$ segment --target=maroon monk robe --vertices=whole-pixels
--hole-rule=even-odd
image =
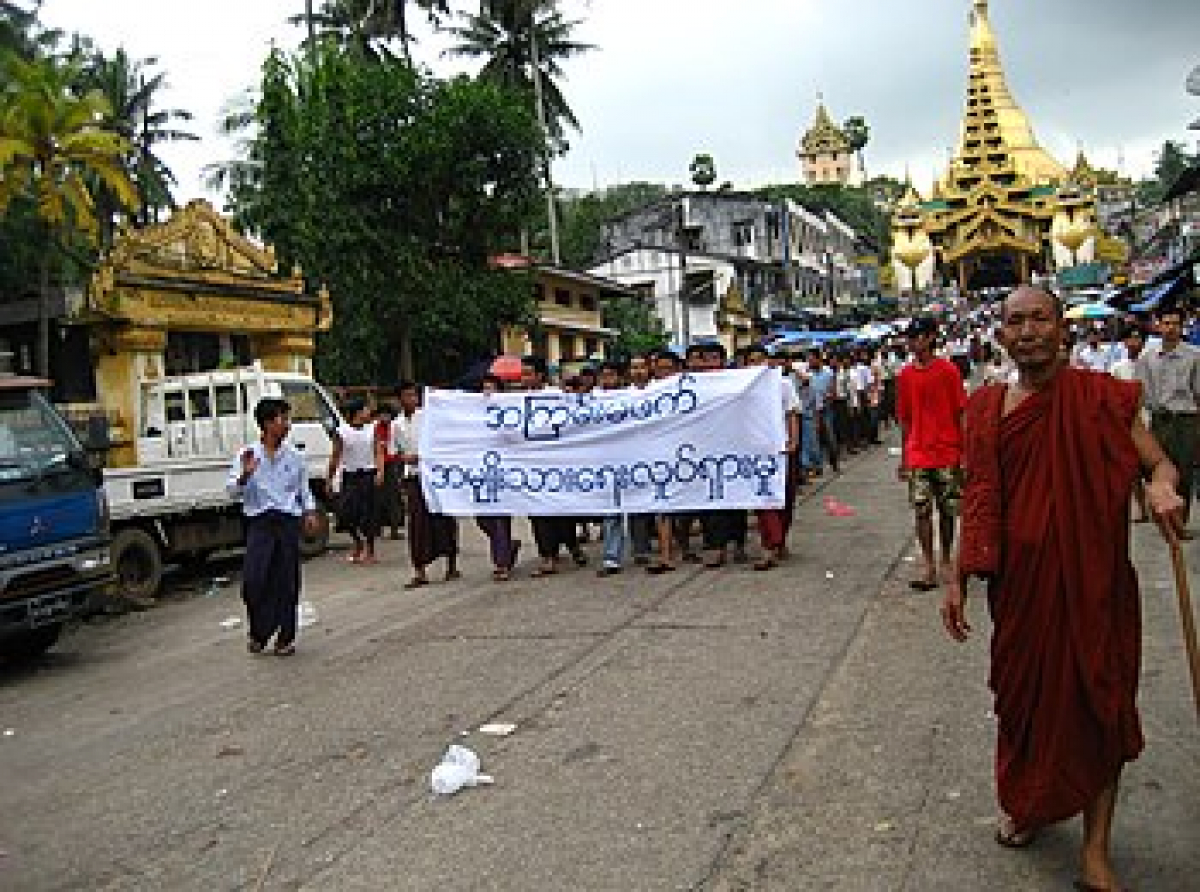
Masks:
[[[1035,827],[1075,816],[1117,778],[1122,763],[1136,758],[1143,744],[1135,702],[1140,659],[1140,616],[1137,580],[1129,556],[1129,499],[1140,461],[1130,433],[1140,388],[1099,373],[1063,368],[1046,389],[1030,397],[1001,419],[1004,386],[989,387],[973,396],[967,412],[965,455],[968,479],[965,495],[962,571],[990,573],[989,601],[993,622],[991,685],[999,721],[996,768],[999,803],[1019,828]]]

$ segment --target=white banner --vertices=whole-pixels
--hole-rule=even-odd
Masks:
[[[679,375],[644,388],[569,394],[556,390],[487,394],[427,389],[418,450],[421,484],[432,511],[454,515],[597,515],[744,508],[775,508],[783,505],[786,437],[781,376],[777,369],[760,368]]]

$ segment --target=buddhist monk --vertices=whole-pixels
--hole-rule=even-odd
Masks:
[[[941,618],[953,639],[964,642],[971,631],[965,613],[967,582],[972,575],[986,577],[993,628],[990,680],[999,725],[995,769],[1001,810],[996,841],[1017,848],[1031,843],[1040,828],[1082,813],[1084,829],[1078,890],[1119,890],[1110,855],[1110,836],[1121,767],[1139,755],[1143,741],[1136,704],[1141,636],[1138,582],[1129,555],[1129,505],[1134,482],[1145,469],[1147,504],[1168,540],[1180,530],[1182,502],[1176,491],[1177,472],[1140,418],[1140,385],[1088,370],[1071,368],[1060,353],[1064,326],[1061,302],[1046,291],[1022,286],[1003,305],[1000,340],[1018,366],[1018,382],[981,387],[969,400],[964,419],[964,467],[966,473],[959,552],[954,573],[946,583]]]

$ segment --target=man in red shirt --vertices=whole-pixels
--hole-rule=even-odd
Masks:
[[[899,373],[897,411],[903,439],[899,478],[908,482],[910,503],[916,513],[916,528],[925,563],[924,574],[909,583],[914,588],[926,592],[938,587],[938,569],[935,562],[933,518],[935,507],[938,515],[942,567],[948,573],[952,565],[952,547],[962,491],[961,457],[962,451],[962,413],[966,402],[961,374],[955,364],[934,354],[937,326],[932,319],[916,319],[910,325],[907,333],[913,358]]]

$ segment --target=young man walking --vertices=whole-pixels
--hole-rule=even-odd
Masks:
[[[898,416],[902,434],[902,454],[897,476],[908,483],[910,503],[916,515],[916,529],[924,561],[924,574],[909,583],[915,589],[929,591],[937,588],[939,576],[934,549],[934,513],[938,516],[942,569],[949,569],[961,493],[962,411],[966,403],[961,375],[954,363],[934,354],[937,326],[931,319],[916,319],[909,325],[908,334],[914,361],[901,370],[898,379]]]
[[[243,449],[230,468],[226,486],[231,496],[242,500],[245,528],[242,594],[248,617],[248,651],[253,654],[262,653],[274,636],[274,653],[281,656],[294,655],[297,630],[297,613],[301,582],[300,559],[301,532],[314,533],[319,523],[315,498],[309,486],[307,467],[303,455],[285,441],[290,429],[290,405],[282,399],[266,398],[257,403],[253,414],[260,431],[260,441]]]
[[[1188,528],[1194,476],[1193,471],[1200,431],[1197,412],[1200,407],[1200,349],[1182,341],[1184,313],[1176,307],[1160,311],[1158,318],[1161,345],[1147,347],[1139,357],[1136,365],[1138,379],[1142,383],[1145,403],[1151,414],[1151,431],[1175,466],[1179,477],[1179,494],[1184,499],[1182,540],[1192,540],[1193,534]]]

